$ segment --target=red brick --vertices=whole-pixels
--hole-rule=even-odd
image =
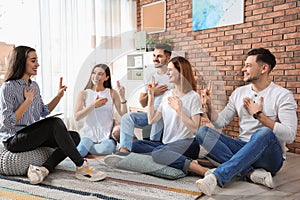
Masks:
[[[252,37],[258,37],[269,36],[273,35],[273,31],[271,30],[267,31],[260,31],[253,33],[252,32]]]
[[[290,45],[292,46],[287,46],[286,49],[286,51],[291,51],[300,50],[300,45]]]
[[[167,0],[167,32],[152,34],[160,38],[169,36],[173,43],[173,48],[177,50],[186,52],[186,56],[195,67],[194,72],[198,82],[198,89],[202,89],[203,80],[208,79],[216,81],[219,85],[216,86],[216,93],[213,97],[216,102],[216,108],[220,110],[224,108],[229,96],[235,88],[245,84],[242,78],[241,68],[247,52],[252,48],[264,47],[269,49],[276,56],[277,64],[275,68],[271,74],[270,79],[287,88],[293,92],[298,104],[297,114],[298,118],[298,128],[297,139],[288,148],[293,152],[300,153],[300,88],[299,84],[300,80],[300,10],[300,2],[296,0],[278,0],[274,1],[264,0],[253,0],[245,1],[244,19],[245,23],[214,28],[198,31],[192,31],[192,0]],[[238,118],[235,118],[233,122],[224,129],[224,133],[234,137],[239,133]],[[139,31],[141,20],[140,6],[151,3],[157,0],[145,0],[143,1],[137,1],[137,28]],[[202,118],[201,124],[212,125],[206,118]]]
[[[271,30],[283,28],[285,27],[284,24],[285,23],[275,23],[277,24],[272,24],[263,26],[263,31],[267,30]]]
[[[268,8],[264,8],[253,10],[253,15],[261,14],[268,13],[272,13],[273,9],[270,7],[266,7]]]
[[[298,18],[297,14],[292,14],[294,15],[287,15],[289,16],[285,15],[281,17],[277,17],[274,19],[274,23],[281,23],[291,21],[297,20]]]
[[[296,14],[300,13],[300,7],[299,6],[293,9],[291,9],[285,10],[285,14],[288,15],[292,14]]]
[[[288,39],[295,38],[299,38],[300,36],[300,32],[296,32],[292,33],[284,34],[284,38],[285,40]]]
[[[274,11],[283,10],[290,9],[296,7],[296,2],[292,2],[294,3],[288,3],[276,6],[273,7]]]
[[[256,43],[260,42],[263,40],[261,38],[257,37],[258,38],[254,38],[244,39],[242,40],[243,44]]]
[[[277,35],[278,34],[291,33],[295,33],[296,31],[296,27],[286,27],[288,28],[276,29],[273,30],[273,34]]]
[[[300,70],[285,70],[285,74],[283,75],[300,75]]]
[[[299,26],[300,24],[300,18],[299,20],[295,20],[288,22],[283,23],[285,24],[285,27],[292,27]]]
[[[281,42],[282,38],[282,35],[275,35],[271,36],[265,37],[262,38],[262,42],[273,41],[279,41],[280,40]]]

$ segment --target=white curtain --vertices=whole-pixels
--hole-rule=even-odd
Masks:
[[[91,69],[95,64],[102,63],[109,64],[113,69],[113,63],[116,58],[128,51],[134,48],[134,34],[136,30],[136,5],[135,1],[129,0],[69,0],[65,1],[59,0],[39,0],[41,36],[40,55],[40,63],[42,76],[37,77],[40,84],[45,102],[48,102],[57,94],[59,82],[59,76],[63,77],[63,84],[68,86],[66,94],[55,111],[64,113],[63,117],[69,128],[75,128],[73,118],[74,106],[78,91],[83,89],[89,77]]]

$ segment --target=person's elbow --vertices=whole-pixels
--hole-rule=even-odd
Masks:
[[[147,105],[147,103],[143,102],[145,101],[140,100],[140,104],[144,109]]]
[[[197,133],[199,126],[195,126],[191,128],[190,131],[195,135]]]
[[[290,133],[290,137],[287,138],[286,143],[289,144],[293,143],[295,141],[296,137],[296,131],[292,131],[291,129]]]

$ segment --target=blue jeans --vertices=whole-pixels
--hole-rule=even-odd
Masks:
[[[116,146],[115,141],[111,139],[107,139],[99,143],[95,143],[90,139],[86,137],[83,137],[77,147],[77,149],[82,157],[84,157],[89,153],[93,154],[94,155],[105,155],[112,154],[115,150]]]
[[[284,160],[281,145],[274,133],[268,128],[261,128],[254,132],[249,141],[247,142],[235,139],[222,134],[213,129],[206,126],[201,126],[196,133],[196,137],[200,145],[202,145],[208,153],[209,157],[222,164],[213,172],[217,178],[219,184],[222,188],[227,183],[235,176],[239,174],[244,177],[255,169],[259,168],[263,168],[268,171],[274,176],[281,168]]]
[[[154,162],[164,165],[167,165],[181,170],[187,173],[192,159],[197,159],[199,154],[200,146],[195,138],[190,138],[188,139],[184,139],[173,142],[166,144],[159,142],[143,140],[138,140],[133,143],[132,148],[132,152],[141,153],[146,153],[151,154]]]
[[[131,151],[132,146],[132,142],[134,134],[134,128],[149,128],[147,113],[141,112],[131,112],[124,115],[123,115],[121,119],[120,132],[120,148],[125,148]],[[155,141],[160,141],[163,130],[163,121],[162,119],[157,122],[151,126],[150,140]]]

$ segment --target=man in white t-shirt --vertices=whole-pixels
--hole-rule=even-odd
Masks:
[[[213,109],[209,90],[201,92],[202,99],[202,103],[211,122],[217,128],[222,128],[229,124],[237,114],[239,118],[240,133],[237,139],[226,136],[207,126],[200,127],[196,135],[198,142],[208,151],[208,156],[221,164],[219,167],[207,172],[205,177],[196,181],[197,187],[204,193],[210,196],[214,191],[217,184],[222,187],[238,174],[255,183],[264,185],[270,188],[275,188],[272,178],[281,168],[286,157],[285,155],[287,150],[285,144],[294,142],[297,130],[297,116],[296,112],[297,106],[292,93],[280,86],[275,84],[269,80],[269,75],[276,64],[275,56],[269,50],[262,48],[250,50],[242,70],[244,77],[244,81],[249,84],[238,88],[231,94],[229,101],[225,108],[219,113]]]
[[[174,86],[168,82],[168,76],[166,75],[167,69],[167,65],[171,57],[171,49],[169,45],[157,44],[153,53],[153,60],[154,66],[156,70],[153,74],[147,74],[149,78],[146,82],[143,91],[141,92],[139,100],[142,107],[146,107],[148,102],[147,84],[151,82],[150,77],[154,76],[156,81],[155,94],[155,100],[154,104],[155,110],[160,102],[162,97],[165,92]],[[130,152],[132,147],[132,141],[134,134],[134,128],[141,128],[149,126],[148,121],[147,112],[131,112],[122,116],[121,120],[120,135],[120,152]],[[163,121],[161,120],[151,126],[150,140],[155,141],[161,141],[161,135],[163,131]]]

